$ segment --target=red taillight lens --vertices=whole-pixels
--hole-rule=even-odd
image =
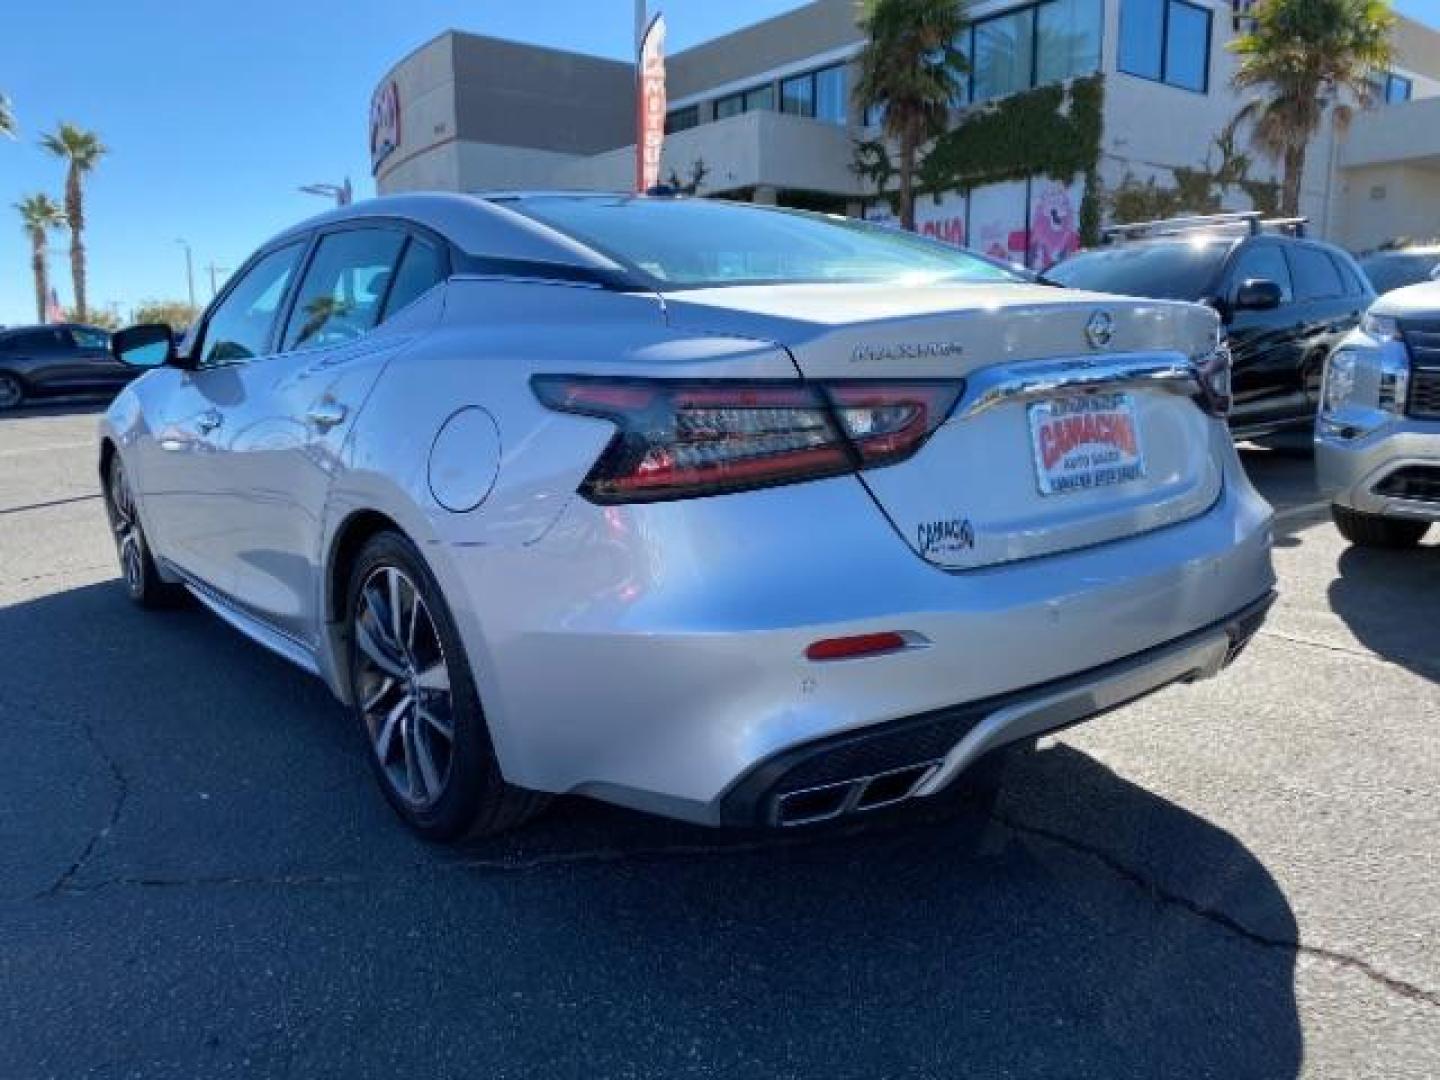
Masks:
[[[849,659],[897,651],[908,647],[904,636],[895,632],[881,632],[847,637],[818,640],[806,648],[805,656],[812,661],[823,661]]]
[[[538,399],[551,409],[608,419],[617,425],[618,432],[581,487],[591,500],[606,503],[652,501],[734,491],[835,475],[867,467],[893,463],[912,455],[949,413],[964,386],[955,382],[805,384],[797,382],[710,382],[537,375],[531,382]]]

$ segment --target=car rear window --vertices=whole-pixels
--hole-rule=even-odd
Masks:
[[[1160,299],[1198,300],[1206,296],[1232,243],[1207,239],[1186,239],[1173,241],[1124,244],[1077,254],[1047,271],[1045,277],[1066,287]]]
[[[850,219],[796,211],[707,200],[653,198],[540,196],[507,201],[508,206],[556,229],[646,277],[662,288],[817,282],[1018,282],[1023,277],[955,248],[885,227]]]

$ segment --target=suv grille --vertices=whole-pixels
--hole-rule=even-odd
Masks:
[[[1440,419],[1440,318],[1400,320],[1399,325],[1410,356],[1412,369],[1411,386],[1407,411],[1412,416],[1424,419]]]

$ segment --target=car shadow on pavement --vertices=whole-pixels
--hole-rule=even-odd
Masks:
[[[1375,653],[1432,681],[1440,682],[1440,548],[1433,542],[1415,550],[1391,550],[1353,546],[1345,550],[1338,561],[1338,574],[1328,589],[1330,605],[1359,641]],[[1407,612],[1407,617],[1397,617],[1398,612]]]
[[[45,1067],[78,1074],[121,1049],[138,1069],[150,1043],[124,1043],[103,1017],[123,991],[127,1031],[144,1032],[178,1064],[194,1038],[197,1073],[216,1067],[205,1032],[259,1073],[279,1061],[298,1075],[375,1075],[385,1061],[417,1074],[474,1075],[948,1077],[1029,1076],[1286,1078],[1299,1075],[1303,1048],[1294,991],[1297,921],[1275,879],[1237,837],[1062,743],[1020,760],[992,817],[924,807],[844,828],[798,834],[717,832],[566,798],[524,831],[451,849],[424,845],[398,825],[373,787],[359,734],[321,686],[196,609],[151,615],[132,608],[112,581],[0,608],[0,651],[9,664],[1,692],[0,810],[14,808],[0,869],[43,928],[16,939],[5,962],[14,1016]]]
[[[42,417],[57,417],[104,413],[115,395],[101,397],[73,397],[45,399],[24,402],[20,407],[0,412],[0,423],[9,420]]]

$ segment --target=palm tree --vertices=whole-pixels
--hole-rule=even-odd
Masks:
[[[1241,58],[1232,82],[1239,90],[1262,89],[1266,96],[1245,106],[1240,116],[1253,124],[1252,139],[1258,148],[1282,165],[1280,212],[1290,216],[1298,215],[1302,179],[1309,142],[1318,133],[1328,108],[1336,131],[1344,131],[1353,115],[1353,107],[1341,99],[1348,96],[1366,108],[1375,102],[1373,76],[1388,69],[1393,57],[1391,32],[1395,22],[1388,0],[1263,0],[1256,10],[1254,28],[1229,45]]]
[[[17,126],[10,100],[5,94],[0,93],[0,134],[14,139],[17,130]]]
[[[63,226],[66,220],[61,206],[47,194],[33,194],[14,205],[21,215],[24,229],[30,240],[32,252],[32,266],[35,288],[37,321],[42,323],[46,321],[49,291],[47,257],[46,253],[48,233]]]
[[[920,148],[944,131],[952,103],[959,99],[967,62],[954,43],[967,20],[961,0],[862,0],[860,25],[869,37],[860,58],[860,73],[854,96],[860,109],[880,108],[884,113],[883,130],[898,146],[899,214],[902,227],[914,231],[914,182]]]
[[[67,163],[65,199],[65,212],[71,235],[70,257],[77,318],[83,322],[87,316],[86,267],[83,241],[84,217],[83,194],[83,177],[93,170],[108,150],[100,141],[98,135],[69,123],[61,123],[54,133],[44,135],[41,140],[42,147]]]

